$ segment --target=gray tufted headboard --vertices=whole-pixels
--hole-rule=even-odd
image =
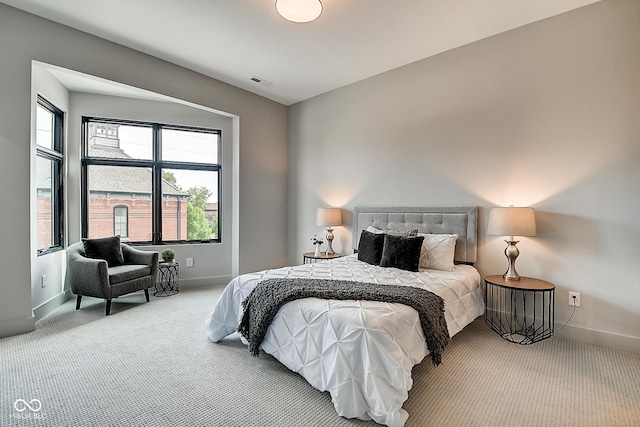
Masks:
[[[406,231],[416,229],[421,233],[432,234],[457,234],[458,238],[456,244],[455,261],[459,263],[475,263],[477,255],[477,206],[413,207],[379,207],[357,206],[354,208],[353,227],[353,249],[357,248],[361,232],[369,226],[381,229],[388,228],[393,230]]]

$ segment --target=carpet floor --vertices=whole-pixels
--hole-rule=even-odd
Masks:
[[[237,337],[228,338],[217,344],[210,342],[204,332],[203,323],[223,288],[184,289],[172,297],[154,298],[147,304],[141,292],[113,300],[111,316],[104,316],[104,301],[85,297],[81,311],[76,311],[74,299],[36,323],[37,329],[32,333],[0,339],[0,426],[361,426],[376,426],[373,422],[346,419],[336,415],[329,394],[316,391],[300,376],[288,370],[272,357],[263,353],[253,358]],[[405,426],[640,426],[640,355],[593,346],[554,337],[529,346],[522,346],[504,341],[478,319],[453,338],[443,355],[443,363],[437,367],[426,361],[413,368],[414,385],[404,406],[410,415]]]

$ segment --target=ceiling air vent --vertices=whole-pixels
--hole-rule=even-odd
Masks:
[[[266,80],[260,78],[256,76],[253,76],[250,80],[256,83],[260,84],[264,86],[270,86],[274,84]]]

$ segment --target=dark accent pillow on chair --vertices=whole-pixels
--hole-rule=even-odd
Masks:
[[[89,258],[106,260],[109,267],[120,265],[124,263],[124,258],[120,244],[120,235],[111,237],[90,239],[84,238],[82,239],[85,255]]]
[[[384,243],[384,234],[380,233],[373,233],[363,230],[361,234],[358,246],[358,259],[373,265],[380,265]]]
[[[424,238],[423,236],[411,237],[400,236],[388,234],[384,234],[384,244],[380,266],[385,267],[392,267],[415,272],[419,271],[419,264],[421,249]]]

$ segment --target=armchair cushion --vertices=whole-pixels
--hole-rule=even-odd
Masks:
[[[85,238],[81,239],[86,257],[96,259],[102,259],[106,260],[109,267],[121,265],[124,263],[124,258],[121,247],[120,240],[120,236],[115,236],[111,237],[90,239]]]
[[[108,270],[109,283],[112,285],[119,283],[136,279],[151,275],[151,267],[147,265],[129,264],[111,267]]]

